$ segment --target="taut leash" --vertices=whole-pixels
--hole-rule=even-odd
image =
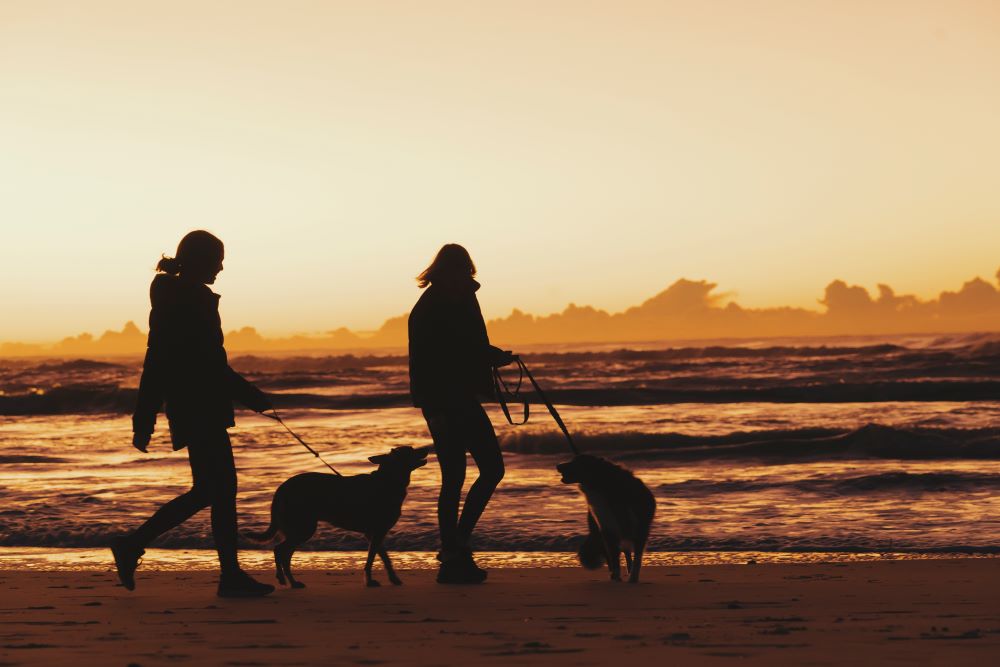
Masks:
[[[519,395],[523,378],[527,377],[535,392],[544,404],[564,435],[571,451],[575,455],[579,455],[580,453],[558,412],[539,385],[519,356],[515,356],[519,371],[519,377],[515,390],[511,392],[500,374],[499,369],[495,367],[493,371],[495,388],[499,404],[508,422],[513,425],[521,425],[527,423],[529,416],[529,405],[527,401],[523,402],[524,412],[522,422],[515,422],[512,418],[507,403],[511,399],[516,399]]]
[[[315,450],[298,435],[287,426],[278,413],[276,409],[271,408],[271,414],[261,413],[265,417],[270,418],[276,421],[291,435],[315,457],[321,462],[337,476],[343,476],[335,468],[324,460],[316,450]]]

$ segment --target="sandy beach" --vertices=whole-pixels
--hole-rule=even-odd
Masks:
[[[949,560],[811,564],[767,564],[649,567],[640,585],[611,584],[603,574],[568,568],[494,569],[486,586],[450,587],[435,584],[431,570],[403,571],[403,587],[363,588],[360,572],[301,571],[307,590],[279,590],[269,598],[245,601],[219,600],[214,595],[214,574],[141,571],[135,593],[118,588],[111,572],[1,572],[0,665],[43,664],[158,665],[463,664],[603,664],[649,660],[679,664],[993,664],[1000,658],[1000,559]]]

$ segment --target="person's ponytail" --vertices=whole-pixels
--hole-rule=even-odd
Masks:
[[[156,271],[175,276],[179,274],[181,266],[180,262],[175,258],[163,255],[156,266]]]
[[[222,241],[207,231],[195,230],[187,234],[181,239],[174,257],[161,256],[156,268],[158,272],[174,276],[178,275],[182,269],[196,277],[209,273],[214,277],[221,269],[221,264],[224,253],[224,247]]]

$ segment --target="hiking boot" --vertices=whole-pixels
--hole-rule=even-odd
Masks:
[[[218,597],[227,598],[244,598],[263,597],[274,591],[274,586],[258,582],[242,570],[237,570],[231,573],[223,573],[220,577],[217,593]]]
[[[135,588],[134,573],[139,565],[145,550],[132,545],[127,537],[117,537],[112,540],[110,547],[113,555],[118,576],[123,587],[132,592]]]
[[[479,577],[485,581],[488,575],[487,571],[481,568],[475,563],[471,549],[467,549],[462,559],[464,561],[464,565],[472,576]]]
[[[441,584],[481,584],[487,579],[487,572],[478,567],[473,560],[470,551],[468,555],[452,558],[442,561],[436,581]]]

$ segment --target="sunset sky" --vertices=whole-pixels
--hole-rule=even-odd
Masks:
[[[542,315],[574,302],[617,311],[655,294],[680,277],[712,280],[747,306],[816,306],[826,284],[836,277],[872,288],[878,281],[927,298],[977,275],[993,281],[1000,262],[1000,4],[984,1],[512,2],[63,2],[0,0],[0,340],[45,340],[145,321],[153,266],[191,228],[211,229],[227,243],[225,270],[217,283],[226,329],[252,324],[267,334],[373,327],[409,309],[419,293],[413,279],[444,241],[466,244],[479,266],[486,315],[503,316],[515,307]]]

